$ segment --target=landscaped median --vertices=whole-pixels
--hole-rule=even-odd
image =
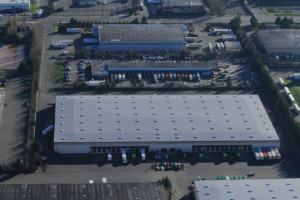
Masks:
[[[64,64],[61,62],[56,62],[52,64],[52,82],[54,82],[54,83],[62,81],[64,77]]]

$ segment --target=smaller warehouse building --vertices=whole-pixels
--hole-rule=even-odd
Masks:
[[[281,200],[285,200],[300,199],[300,178],[288,179],[257,179],[235,180],[204,180],[194,181],[194,194],[196,200],[274,200],[272,199]]]
[[[101,25],[93,25],[93,37],[97,39],[97,44],[86,44],[85,48],[88,54],[99,54],[103,53],[120,54],[151,54],[159,52],[167,52],[171,53],[178,52],[187,48],[186,36],[187,34],[187,27],[184,25],[178,25],[174,24],[170,25],[154,24],[105,24]]]
[[[30,7],[30,0],[1,0],[0,3],[0,11],[9,11],[18,12],[25,11],[29,11]]]
[[[127,75],[134,75],[140,73],[143,75],[150,75],[154,73],[164,73],[175,72],[181,73],[200,72],[198,73],[206,72],[208,73],[214,71],[219,71],[219,66],[218,68],[217,62],[203,62],[199,61],[191,62],[187,62],[165,61],[140,61],[136,62],[128,61],[122,62],[105,62],[107,63],[99,62],[92,62],[91,69],[92,67],[92,77],[96,79],[106,78],[109,75],[107,74],[124,73]]]
[[[241,43],[238,41],[225,41],[224,43],[226,48],[226,52],[232,52],[232,53],[241,51],[242,49]]]
[[[268,56],[300,56],[300,30],[298,29],[265,29],[267,30],[262,30],[258,31],[257,35],[259,39],[259,40],[262,45]]]
[[[204,5],[202,1],[203,0],[161,0],[162,8],[162,9],[164,13],[183,14],[193,13],[194,14],[199,14],[204,13],[205,9],[204,10]]]

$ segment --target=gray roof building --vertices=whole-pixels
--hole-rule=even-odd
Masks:
[[[0,184],[0,199],[5,200],[19,199],[42,200],[50,199],[59,200],[76,200],[80,199],[99,200],[129,200],[138,199],[153,200],[155,199],[166,200],[166,194],[164,188],[161,184],[155,183],[111,183],[103,184],[96,183],[92,184]]]
[[[273,54],[281,55],[285,55],[289,54],[300,55],[300,30],[298,29],[265,29],[267,30],[262,30],[258,31],[257,35],[267,54],[270,55],[275,55]]]
[[[258,179],[236,180],[202,180],[194,182],[194,192],[196,200],[260,200],[265,200],[270,199],[283,200],[300,199],[300,192],[299,188],[300,186],[300,181],[299,177],[294,179]]]
[[[158,144],[165,145],[171,143],[180,148],[186,151],[192,151],[191,145],[215,144],[219,143],[224,144],[241,144],[257,146],[272,146],[279,147],[279,139],[275,130],[258,96],[254,95],[165,95],[120,95],[118,96],[57,96],[56,103],[54,146],[55,151],[62,152],[70,152],[85,153],[89,151],[89,147],[93,145],[128,146],[137,146],[142,145],[147,146],[151,149],[156,149]],[[186,147],[180,145],[186,145]]]
[[[110,51],[122,53],[123,52],[133,51],[148,52],[163,51],[174,52],[186,49],[186,42],[185,35],[187,31],[187,27],[185,25],[171,24],[167,25],[159,24],[105,24],[101,25],[93,25],[93,37],[98,38],[98,45],[91,45],[85,46],[86,50],[90,50],[93,51],[97,50],[101,52],[106,51],[104,52]]]
[[[150,41],[148,42],[169,41],[180,41],[185,42],[185,36],[182,29],[182,25],[174,25],[152,24],[105,24],[103,25],[94,25],[94,29],[98,27],[98,34],[99,42],[145,42]]]

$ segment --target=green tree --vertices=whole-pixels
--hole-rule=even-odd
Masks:
[[[65,24],[61,23],[59,23],[58,28],[58,32],[63,33],[67,31],[67,28]]]
[[[286,17],[284,17],[281,23],[281,28],[290,28],[290,26],[289,19]]]
[[[18,172],[22,172],[26,169],[25,168],[23,161],[22,163],[21,160],[18,158],[15,164],[15,170]]]
[[[131,24],[139,24],[139,19],[136,17],[135,19],[131,21]]]
[[[142,25],[143,24],[147,24],[148,22],[147,23],[147,19],[144,15],[141,20]]]
[[[253,29],[256,29],[258,22],[255,16],[253,15],[250,20],[251,25]]]
[[[227,80],[227,87],[230,88],[232,87],[232,82],[231,77],[228,77]]]
[[[275,21],[275,24],[280,25],[281,25],[281,20],[282,22],[281,17],[277,17]]]
[[[293,19],[292,16],[289,20],[289,24],[293,24],[294,22],[293,23]]]

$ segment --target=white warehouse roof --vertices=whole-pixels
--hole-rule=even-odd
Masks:
[[[111,142],[115,143],[122,142],[181,142],[185,141],[192,142],[207,141],[211,142],[234,141],[279,141],[277,134],[263,106],[259,96],[254,95],[153,95],[121,95],[117,96],[56,96],[55,133],[54,142]]]
[[[300,185],[300,181],[299,177],[294,179],[258,179],[236,180],[207,180],[195,181],[194,183],[196,199],[205,200],[255,200],[272,200],[274,199],[279,200],[283,200],[300,199],[300,191],[299,189]]]

